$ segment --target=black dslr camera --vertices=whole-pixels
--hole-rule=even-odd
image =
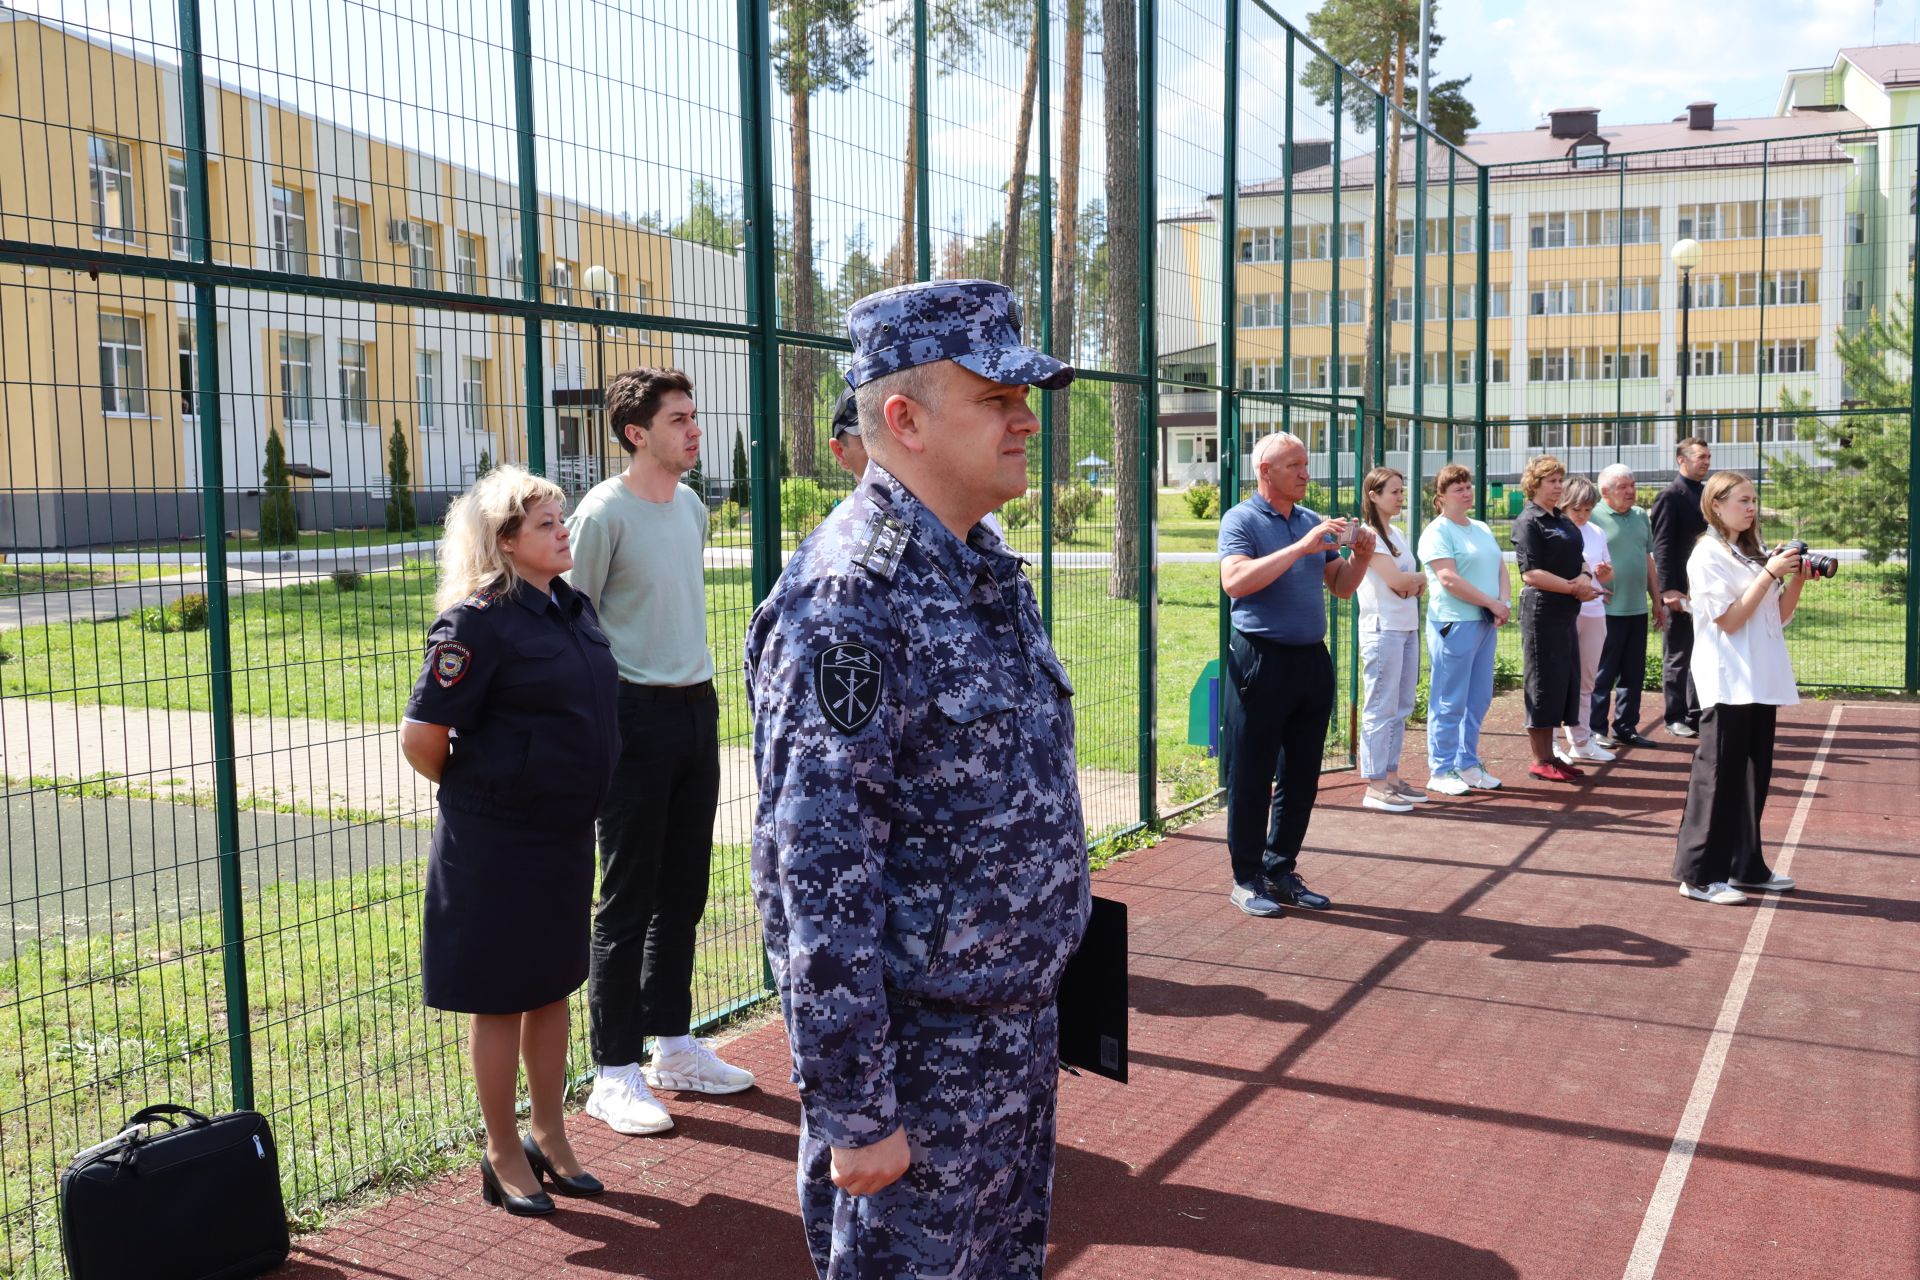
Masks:
[[[1806,542],[1799,540],[1790,540],[1781,544],[1775,553],[1794,552],[1799,554],[1808,576],[1815,578],[1833,578],[1838,572],[1838,562],[1835,557],[1811,552]]]

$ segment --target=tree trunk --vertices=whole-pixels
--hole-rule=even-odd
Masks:
[[[1104,52],[1104,131],[1106,135],[1107,248],[1109,257],[1106,344],[1115,369],[1130,370],[1139,347],[1140,303],[1139,218],[1139,182],[1151,179],[1140,172],[1135,0],[1103,0]],[[1116,496],[1109,593],[1115,599],[1135,598],[1140,587],[1138,521],[1141,502],[1147,500],[1137,466],[1140,443],[1141,387],[1130,383],[1113,383],[1112,388],[1112,460]]]
[[[909,101],[900,233],[885,265],[890,284],[903,284],[915,280],[916,266],[918,157],[915,145],[915,131],[919,114],[918,78],[909,71]]]
[[[1022,213],[1024,205],[1025,182],[1039,71],[1039,41],[1036,33],[1030,32],[1010,182],[1007,191],[998,279],[1004,285],[1012,289],[1018,262]]]
[[[1053,355],[1071,364],[1077,363],[1077,242],[1082,108],[1084,99],[1084,58],[1086,27],[1086,0],[1069,0],[1066,15],[1061,129],[1053,271]],[[1056,484],[1065,484],[1072,474],[1071,389],[1054,392],[1052,468]]]
[[[1369,323],[1366,335],[1366,354],[1363,372],[1365,405],[1360,466],[1363,470],[1372,466],[1377,448],[1383,448],[1385,443],[1376,444],[1376,436],[1384,438],[1386,409],[1384,394],[1376,401],[1376,370],[1392,356],[1392,315],[1379,331],[1386,341],[1383,348],[1376,337],[1376,324]],[[1368,308],[1387,306],[1393,293],[1396,255],[1402,119],[1398,110],[1389,114],[1387,147],[1385,225],[1376,231],[1376,252],[1384,258],[1385,293]],[[1380,89],[1390,103],[1401,105],[1404,95],[1407,46],[1398,44],[1391,67]]]
[[[790,94],[794,193],[791,312],[784,326],[800,332],[812,332],[815,327],[815,284],[811,211],[810,132],[810,95],[802,90]],[[796,346],[783,351],[787,372],[783,401],[791,452],[791,470],[796,476],[813,477],[815,470],[815,428],[816,354],[812,348]]]

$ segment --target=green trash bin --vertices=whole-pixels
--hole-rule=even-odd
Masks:
[[[1524,495],[1518,488],[1507,491],[1507,513],[1509,517],[1516,517],[1520,514],[1524,504]]]

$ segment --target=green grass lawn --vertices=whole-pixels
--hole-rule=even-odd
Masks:
[[[261,542],[256,530],[238,530],[226,539],[228,553],[288,550],[342,550],[356,548],[373,548],[421,542],[436,543],[442,536],[441,525],[424,523],[411,530],[393,531],[381,527],[341,528],[326,530],[301,530],[295,547],[267,546]],[[203,543],[196,537],[164,542],[122,544],[108,549],[119,553],[162,552],[196,555],[203,551]]]
[[[289,1211],[311,1224],[323,1203],[472,1161],[478,1110],[465,1063],[465,1017],[425,1009],[418,980],[422,862],[415,861],[328,880],[249,891],[244,905],[255,1104],[275,1126]],[[59,1258],[55,1175],[75,1152],[115,1133],[127,1115],[154,1101],[172,1101],[210,1113],[233,1108],[220,920],[207,913],[158,926],[23,943],[1,970],[0,1107],[9,1138],[0,1148],[0,1200],[5,1216],[0,1274],[36,1274],[32,1264]],[[744,847],[717,847],[694,984],[697,1017],[761,990],[761,948]],[[573,1064],[587,1064],[584,991],[575,998]]]
[[[36,564],[0,564],[0,597],[49,592],[76,591],[176,576],[184,571],[181,566],[139,565],[99,566],[57,563]]]

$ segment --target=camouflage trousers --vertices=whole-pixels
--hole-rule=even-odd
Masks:
[[[801,1128],[799,1196],[809,1246],[821,1280],[1039,1280],[1045,1260],[1054,1158],[1058,1049],[1057,1011],[1050,1005],[1030,1013],[967,1014],[894,1006],[889,1037],[899,1118],[908,1135],[912,1161],[903,1177],[877,1194],[856,1198],[835,1187],[830,1180],[830,1147]]]

